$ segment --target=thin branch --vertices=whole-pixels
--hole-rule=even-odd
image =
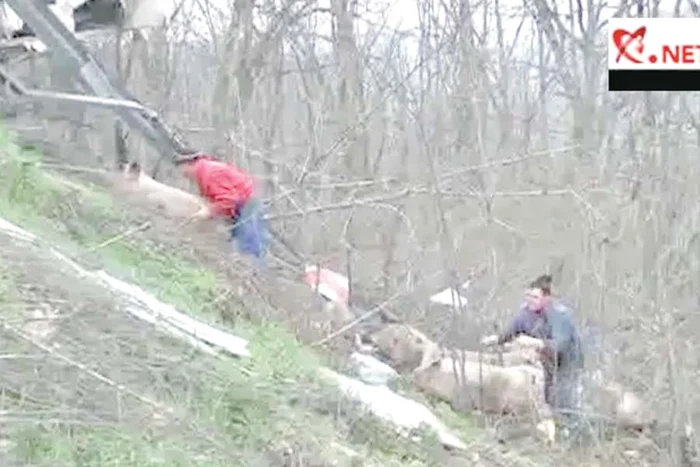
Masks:
[[[151,227],[151,223],[147,221],[137,226],[125,231],[115,236],[110,238],[103,242],[84,251],[82,255],[86,255],[95,251],[101,249],[126,238],[138,232],[143,231]]]
[[[3,321],[2,325],[4,329],[16,335],[20,338],[32,344],[53,357],[63,362],[80,370],[103,383],[131,396],[146,404],[170,414],[174,413],[174,409],[159,402],[151,399],[136,392],[121,384],[117,383],[103,375],[89,368],[85,365],[70,358],[51,348],[31,337],[15,327]]]

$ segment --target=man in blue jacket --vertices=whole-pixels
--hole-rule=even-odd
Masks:
[[[554,411],[568,418],[580,410],[582,386],[583,354],[579,335],[575,322],[572,310],[563,304],[556,302],[551,296],[552,276],[542,275],[530,283],[526,293],[526,302],[521,306],[520,311],[503,334],[484,337],[481,344],[487,346],[499,345],[510,341],[521,334],[543,340],[543,346],[539,349],[545,373],[545,400]]]

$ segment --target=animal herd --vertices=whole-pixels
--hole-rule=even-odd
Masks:
[[[544,432],[548,438],[552,438],[551,411],[544,399],[544,372],[532,338],[521,336],[505,346],[505,350],[499,353],[473,351],[462,349],[449,349],[439,345],[410,325],[382,319],[361,330],[362,336],[357,342],[366,342],[359,351],[381,356],[397,371],[410,376],[415,386],[424,393],[449,402],[455,410],[469,412],[477,410],[483,413],[509,415],[529,423],[537,423],[539,430]],[[176,218],[186,218],[199,209],[202,200],[193,194],[156,181],[142,170],[138,163],[132,162],[124,165],[112,180],[121,191],[136,194],[139,200]],[[635,393],[614,382],[588,384],[590,406],[588,410],[619,427],[631,430],[644,430],[656,423],[648,405]],[[332,306],[326,307],[326,312],[335,314],[333,321],[346,323],[355,318],[340,299]]]
[[[426,394],[449,402],[455,410],[466,412],[479,411],[490,414],[510,415],[524,421],[539,422],[538,429],[542,432],[551,422],[552,413],[545,401],[543,389],[544,371],[534,348],[534,339],[524,336],[518,337],[502,354],[443,348],[416,329],[404,323],[385,323],[376,330],[369,332],[362,340],[370,343],[362,350],[373,352],[384,357],[398,370],[410,376],[416,387]],[[654,426],[655,420],[649,406],[635,393],[614,382],[595,384],[591,382],[586,387],[590,395],[585,412],[596,416],[614,426],[628,430],[640,431]],[[553,435],[550,427],[545,435],[550,439]]]

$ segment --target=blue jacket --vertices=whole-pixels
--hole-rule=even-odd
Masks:
[[[572,310],[561,303],[550,302],[549,306],[541,313],[536,313],[528,309],[525,304],[521,305],[519,313],[512,321],[504,333],[499,336],[499,344],[510,341],[520,334],[524,334],[536,338],[545,340],[546,345],[551,349],[555,357],[555,368],[557,372],[583,368],[584,361],[580,337],[575,322]]]

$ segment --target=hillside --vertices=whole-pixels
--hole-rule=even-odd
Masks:
[[[22,138],[0,134],[0,216],[43,239],[32,243],[1,232],[3,317],[3,424],[0,445],[9,463],[24,465],[197,465],[530,465],[653,466],[690,467],[699,466],[700,362],[698,349],[700,270],[700,127],[698,94],[683,92],[610,92],[606,58],[615,17],[638,17],[640,27],[655,16],[698,16],[694,4],[651,2],[442,2],[231,2],[221,5],[206,1],[180,2],[177,13],[144,35],[91,34],[85,45],[107,73],[163,119],[187,144],[232,162],[255,176],[273,226],[307,262],[319,264],[351,277],[353,304],[362,309],[383,308],[446,346],[477,350],[482,336],[504,329],[530,280],[544,273],[553,275],[554,295],[572,305],[588,351],[585,364],[596,384],[620,383],[652,406],[657,425],[645,436],[605,433],[594,413],[590,444],[547,447],[527,436],[510,435],[508,420],[454,413],[400,380],[398,392],[430,406],[469,445],[466,454],[447,453],[428,435],[409,443],[315,379],[320,368],[348,371],[349,335],[333,335],[342,324],[322,311],[319,299],[300,282],[298,271],[278,267],[267,284],[248,280],[244,263],[213,225],[183,226],[143,207],[140,200],[109,188],[116,160],[137,161],[160,181],[191,190],[146,135],[117,121],[111,109],[48,99],[31,100],[0,92],[0,118]],[[48,253],[51,246],[88,271],[102,271],[139,286],[181,311],[251,341],[252,359],[216,359],[158,333],[126,312],[124,299]],[[2,53],[5,65],[28,89],[89,94],[53,46],[45,54]],[[429,295],[464,282],[467,307],[430,304]],[[620,412],[614,403],[598,412]]]
[[[161,299],[194,316],[250,340],[252,359],[236,361],[208,356],[125,314],[117,298],[105,292],[47,253],[46,247],[23,248],[3,237],[1,272],[3,319],[3,408],[8,423],[2,434],[3,465],[93,465],[116,466],[195,465],[287,466],[376,465],[556,465],[561,456],[577,456],[600,465],[625,465],[630,455],[639,456],[639,441],[633,441],[632,448],[599,446],[596,450],[560,446],[547,449],[537,442],[499,444],[491,429],[477,429],[474,420],[455,414],[441,403],[435,408],[470,446],[467,453],[446,452],[428,432],[420,443],[401,436],[317,379],[315,370],[322,364],[345,368],[333,346],[320,353],[304,344],[326,334],[327,324],[315,320],[308,290],[283,275],[272,290],[246,290],[234,264],[224,263],[215,248],[223,246],[205,232],[190,231],[174,236],[172,222],[113,196],[93,176],[78,176],[42,160],[39,152],[20,148],[8,133],[2,132],[0,216],[32,232],[87,269],[103,269],[114,276],[140,285]],[[411,398],[426,399],[404,385]]]
[[[40,153],[21,149],[4,131],[1,135],[0,217],[20,226],[48,243],[28,246],[2,231],[0,245],[0,302],[3,310],[1,375],[3,425],[1,445],[2,465],[187,466],[476,465],[529,465],[528,460],[499,448],[489,432],[476,430],[472,422],[440,408],[470,446],[469,453],[448,453],[427,433],[417,440],[404,438],[317,379],[315,370],[323,363],[338,365],[338,361],[311,350],[288,331],[290,324],[268,319],[263,298],[246,300],[224,284],[229,280],[200,262],[184,243],[176,250],[168,246],[167,226],[161,225],[134,232],[142,218],[95,185],[43,168]],[[253,359],[236,361],[206,355],[126,314],[119,297],[95,285],[48,251],[51,246],[87,269],[101,268],[117,277],[139,284],[165,301],[199,318],[248,339]]]
[[[238,363],[225,361],[202,354],[126,315],[118,306],[118,300],[84,280],[41,248],[20,248],[4,235],[0,243],[3,322],[2,354],[3,465],[190,466],[243,465],[351,465],[349,451],[373,465],[422,465],[426,455],[409,443],[382,443],[372,446],[374,425],[338,412],[353,411],[312,376],[320,359],[304,348],[283,328],[274,324],[249,325],[238,319],[234,330],[249,339],[254,360]],[[35,155],[20,152],[3,133],[1,216],[52,242],[79,263],[85,261],[86,246],[96,244],[120,225],[120,208],[103,195],[34,167]],[[162,298],[206,320],[214,321],[217,291],[215,274],[166,251],[153,251],[144,237],[106,246],[93,254],[89,260],[124,278],[143,283]]]

